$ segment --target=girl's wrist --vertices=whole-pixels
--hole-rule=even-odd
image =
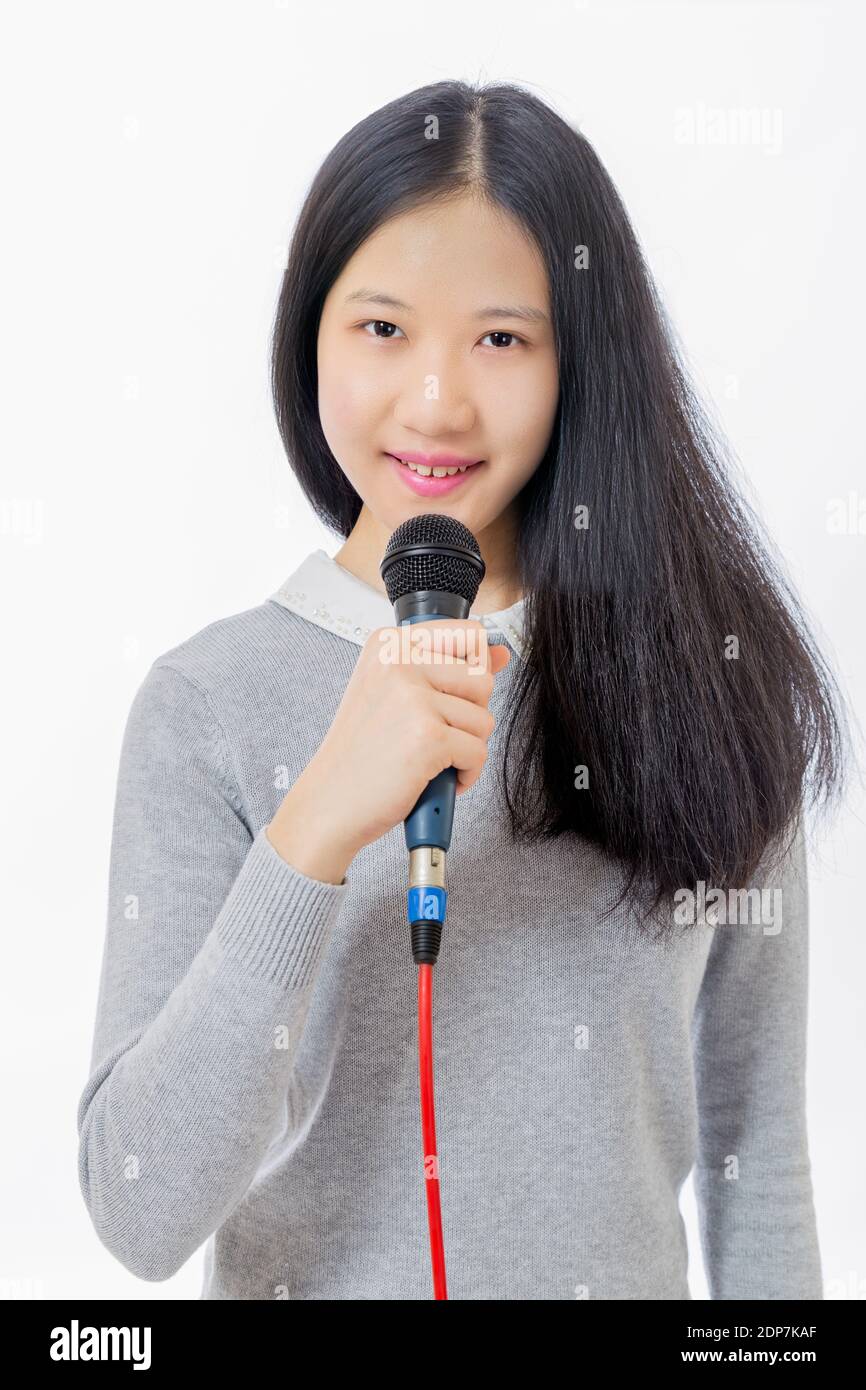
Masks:
[[[302,874],[323,882],[342,885],[357,849],[337,835],[322,835],[321,830],[322,821],[292,788],[286,796],[266,829],[267,838],[283,859]]]

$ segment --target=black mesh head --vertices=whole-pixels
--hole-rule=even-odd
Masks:
[[[388,543],[380,571],[391,604],[406,594],[429,590],[437,590],[458,594],[473,604],[486,569],[473,533],[460,522],[448,516],[434,513],[410,517],[394,531]]]

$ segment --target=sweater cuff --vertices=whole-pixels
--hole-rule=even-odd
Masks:
[[[297,989],[306,985],[314,976],[325,945],[348,892],[347,880],[339,885],[322,882],[306,876],[283,859],[268,839],[263,825],[256,836],[216,921],[216,935],[225,954],[238,960],[254,972],[269,977],[284,988]]]

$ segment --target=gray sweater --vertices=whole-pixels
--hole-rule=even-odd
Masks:
[[[214,622],[155,660],[134,697],[123,738],[113,823],[107,924],[90,1071],[78,1108],[80,1186],[99,1240],[142,1280],[167,1280],[206,1242],[203,1299],[426,1300],[432,1297],[419,1109],[416,976],[405,912],[407,854],[401,825],[358,854],[341,886],[310,879],[279,857],[263,830],[327,732],[364,640],[373,627],[394,623],[389,601],[318,549],[261,605]],[[698,922],[661,945],[624,909],[605,921],[625,868],[576,836],[530,847],[510,844],[501,783],[503,713],[522,648],[522,604],[486,619],[491,641],[508,640],[517,654],[498,678],[490,706],[498,721],[482,777],[458,802],[448,866],[449,908],[434,983],[435,1098],[448,1289],[451,1300],[689,1299],[686,1238],[677,1195],[694,1165],[703,1251],[713,1299],[810,1299],[823,1297],[805,1118],[808,917],[804,842],[768,877],[762,923]]]

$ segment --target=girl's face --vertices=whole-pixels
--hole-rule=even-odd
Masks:
[[[558,403],[558,374],[546,271],[542,260],[515,220],[467,195],[452,203],[417,208],[382,225],[355,253],[332,286],[324,304],[318,335],[318,403],[323,432],[333,455],[370,512],[388,534],[410,515],[440,511],[465,523],[477,536],[502,515],[538,466],[549,442]],[[421,476],[396,460],[416,455],[429,466],[469,464],[465,472],[442,478]]]

